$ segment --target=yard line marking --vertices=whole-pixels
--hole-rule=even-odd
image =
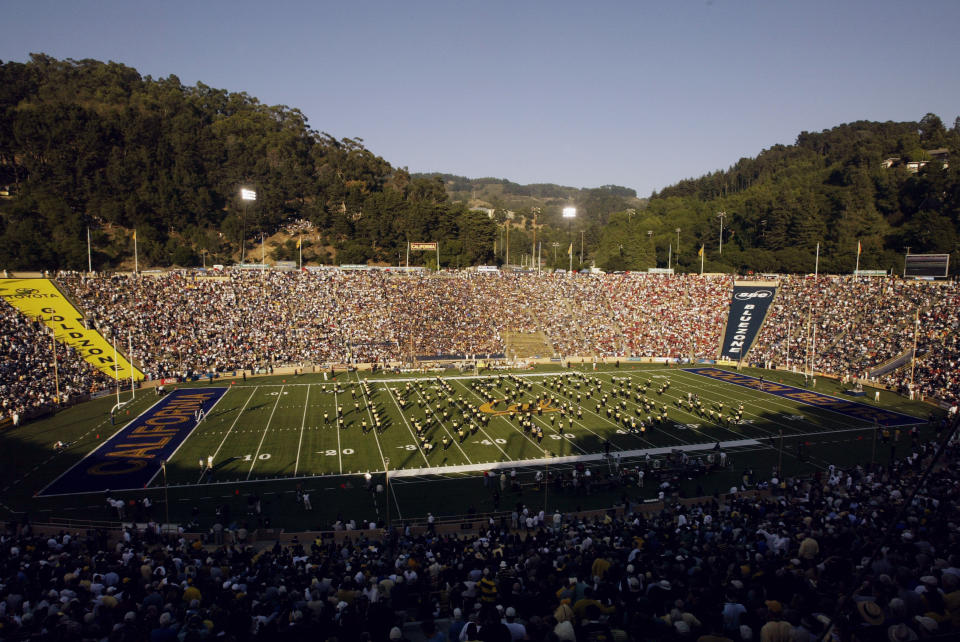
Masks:
[[[425,463],[429,465],[427,458],[420,445],[419,441],[415,435],[404,413],[400,407],[398,402],[390,388],[384,386],[387,395],[390,397],[398,411],[400,416],[410,433],[415,445],[423,458]]]
[[[615,432],[620,429],[620,425],[608,418],[602,416],[589,408],[589,404],[579,403],[578,407],[597,417],[601,420],[613,426],[614,430],[614,434],[605,438],[613,442],[613,438],[619,438],[625,436],[634,438],[652,447],[653,443],[641,436],[631,434],[621,435]],[[587,427],[580,419],[575,422],[599,439],[601,439],[600,435]],[[547,386],[541,383],[536,383],[538,387],[543,388],[552,396],[554,392]],[[556,394],[558,394],[570,401],[571,405],[574,403],[573,398],[561,391]],[[687,443],[667,432],[668,435],[677,439],[683,443]],[[617,450],[625,450],[618,446]],[[573,423],[573,418],[571,415],[571,423]]]
[[[217,456],[226,440],[235,426],[239,418],[259,387],[258,385],[251,393],[247,400],[241,408],[240,411],[228,430],[220,444],[212,456],[215,462],[217,457]],[[202,472],[201,476],[198,480],[198,484],[202,479]]]
[[[378,435],[369,406],[369,400],[366,394],[365,389],[361,384],[359,374],[359,372],[356,373],[357,384],[360,388],[362,397],[364,400],[368,416],[370,420],[378,450],[380,454],[383,466],[383,470],[387,471],[387,464],[380,444]]]
[[[717,427],[726,432],[738,438],[742,436],[729,428],[725,427],[718,421],[709,418],[705,416],[702,417],[691,411],[687,410],[682,407],[674,409],[679,413],[693,417],[697,420]],[[636,391],[634,388],[626,399],[627,403],[635,407],[639,407],[642,405],[634,400]],[[716,438],[708,435],[697,428],[691,428],[690,430],[710,441],[716,441]],[[669,399],[682,400],[681,397],[666,393],[657,396],[665,396]],[[652,428],[669,436],[672,435],[663,428],[655,427]],[[628,373],[627,376],[636,384],[634,377],[640,373]],[[673,435],[677,439],[682,443],[692,443]],[[647,397],[656,407],[656,402],[653,398]],[[616,373],[609,373],[611,377],[611,386],[613,386],[612,378]],[[644,397],[646,393],[640,393]],[[681,423],[675,421],[676,425]],[[668,376],[668,380],[672,381]]]
[[[456,446],[468,463],[472,463],[472,461],[463,449],[458,438],[452,433],[450,431],[439,417],[436,420],[439,427],[450,437],[452,445]],[[425,407],[429,407],[429,404],[419,390],[420,389],[414,389],[418,397],[425,405]],[[439,402],[439,394],[437,400]]]
[[[256,452],[251,463],[250,469],[246,478],[249,480],[252,474],[253,469],[261,451],[262,445],[269,428],[273,416],[283,392],[283,386],[281,386],[277,399],[269,417]]]
[[[531,443],[536,448],[542,451],[547,449],[543,444],[535,442],[532,438],[519,428],[513,425],[512,421],[505,415],[498,417],[504,419],[510,427]],[[475,391],[459,380],[457,383],[466,389],[471,394],[483,403],[484,399]],[[586,453],[587,451],[571,440],[566,440],[583,453]],[[536,421],[537,417],[532,415],[533,420]]]
[[[339,411],[338,397],[336,392],[339,384],[334,384],[334,412],[336,419],[337,450],[338,456],[339,473],[343,475],[342,458],[342,453],[340,436],[341,426],[341,419]]]
[[[306,397],[304,404],[304,409],[302,423],[300,433],[300,438],[298,444],[298,449],[295,464],[294,476],[296,476],[298,469],[304,429],[306,416],[309,405],[309,397],[310,387],[308,385]]]

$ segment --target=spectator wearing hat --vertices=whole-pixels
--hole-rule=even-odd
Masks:
[[[452,615],[447,633],[448,640],[453,641],[459,640],[461,633],[466,625],[466,621],[464,620],[461,608],[457,607],[452,610]]]
[[[553,617],[556,622],[553,632],[559,640],[572,642],[576,642],[576,635],[573,624],[574,614],[572,608],[567,603],[562,603],[554,610]]]
[[[505,608],[503,622],[510,631],[511,637],[513,641],[527,639],[527,634],[526,627],[521,623],[517,621],[517,616],[516,609],[512,606]]]
[[[918,640],[918,636],[914,630],[909,627],[904,623],[891,625],[888,629],[887,634],[889,642],[910,642]]]
[[[857,602],[856,607],[858,613],[859,619],[854,628],[854,634],[859,642],[882,642],[886,640],[887,630],[885,623],[885,617],[882,609],[875,601],[869,600]]]
[[[788,621],[781,619],[782,613],[782,605],[777,601],[767,601],[768,620],[763,626],[760,631],[760,642],[790,642],[792,637],[793,627]]]

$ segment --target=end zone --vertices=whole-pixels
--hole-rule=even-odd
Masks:
[[[135,490],[144,488],[159,471],[162,463],[167,461],[198,425],[197,414],[201,411],[205,416],[229,389],[225,388],[179,389],[173,391],[119,431],[39,492],[37,496],[46,496],[101,492],[109,490]]]
[[[770,381],[765,381],[754,377],[716,368],[688,368],[687,372],[778,396],[807,405],[827,410],[866,422],[876,423],[881,426],[890,427],[904,426],[924,423],[925,420],[898,412],[886,410],[865,404],[846,400],[840,398]]]

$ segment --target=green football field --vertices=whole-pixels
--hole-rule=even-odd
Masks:
[[[545,459],[600,461],[605,453],[630,458],[720,441],[736,451],[771,448],[770,438],[815,438],[869,427],[873,424],[775,396],[707,379],[681,370],[665,368],[635,372],[579,372],[544,374],[453,376],[438,378],[359,379],[356,374],[332,383],[302,383],[290,378],[287,383],[234,385],[170,461],[172,483],[243,481],[302,476],[391,471],[395,475],[482,471],[494,464],[539,462]],[[213,475],[201,475],[200,461],[213,457]],[[698,395],[704,412],[689,406],[688,395]],[[728,421],[740,404],[744,404],[741,420]],[[480,408],[491,399],[497,402],[491,413]],[[513,417],[503,413],[511,406],[517,409]],[[529,419],[529,430],[521,426],[521,419]],[[635,420],[637,428],[623,421]],[[573,410],[560,414],[563,406]]]
[[[390,475],[390,509],[394,517],[422,516],[427,510],[448,515],[513,507],[500,502],[476,481],[483,470],[516,469],[524,482],[546,466],[555,475],[583,463],[601,478],[618,466],[657,467],[679,451],[705,459],[719,441],[731,464],[705,479],[685,479],[689,493],[727,489],[752,467],[765,479],[776,464],[788,475],[887,458],[907,437],[878,444],[874,424],[766,392],[737,386],[676,368],[628,365],[596,370],[580,368],[470,375],[448,371],[442,376],[399,376],[342,373],[329,382],[317,374],[219,382],[230,388],[169,459],[166,480],[158,473],[148,489],[129,492],[130,498],[150,494],[156,503],[168,491],[175,520],[190,506],[233,501],[241,511],[243,499],[253,492],[269,496],[273,517],[295,526],[318,527],[353,506],[366,519],[381,519],[387,508],[385,498],[365,492],[364,473],[371,473],[375,485]],[[0,506],[15,514],[28,510],[42,514],[110,518],[97,494],[33,498],[35,493],[159,400],[152,390],[143,390],[121,413],[123,421],[111,426],[106,414],[114,398],[96,400],[0,436],[0,480],[5,500]],[[934,407],[883,392],[879,404],[870,396],[856,401],[920,418],[925,439],[933,433],[925,424]],[[555,496],[549,505],[569,509],[623,500],[623,488],[593,498]],[[304,518],[292,498],[295,485],[313,493],[315,512]],[[806,388],[802,375],[745,370],[743,374],[766,375],[768,381]],[[816,392],[841,396],[836,382],[817,380]],[[653,497],[656,488],[631,489],[630,499]],[[51,454],[49,445],[58,438],[69,444],[65,452]],[[688,400],[699,397],[699,409]]]

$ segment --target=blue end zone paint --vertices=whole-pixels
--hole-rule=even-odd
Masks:
[[[925,420],[897,412],[885,410],[872,406],[782,384],[768,381],[730,371],[714,368],[693,368],[686,371],[716,380],[757,390],[768,393],[811,406],[828,410],[869,423],[876,423],[882,426],[894,427],[924,423]]]
[[[143,489],[160,469],[162,462],[170,458],[176,450],[190,435],[197,425],[196,413],[201,409],[205,416],[226,392],[229,388],[175,389],[37,494],[44,496],[123,490]]]

